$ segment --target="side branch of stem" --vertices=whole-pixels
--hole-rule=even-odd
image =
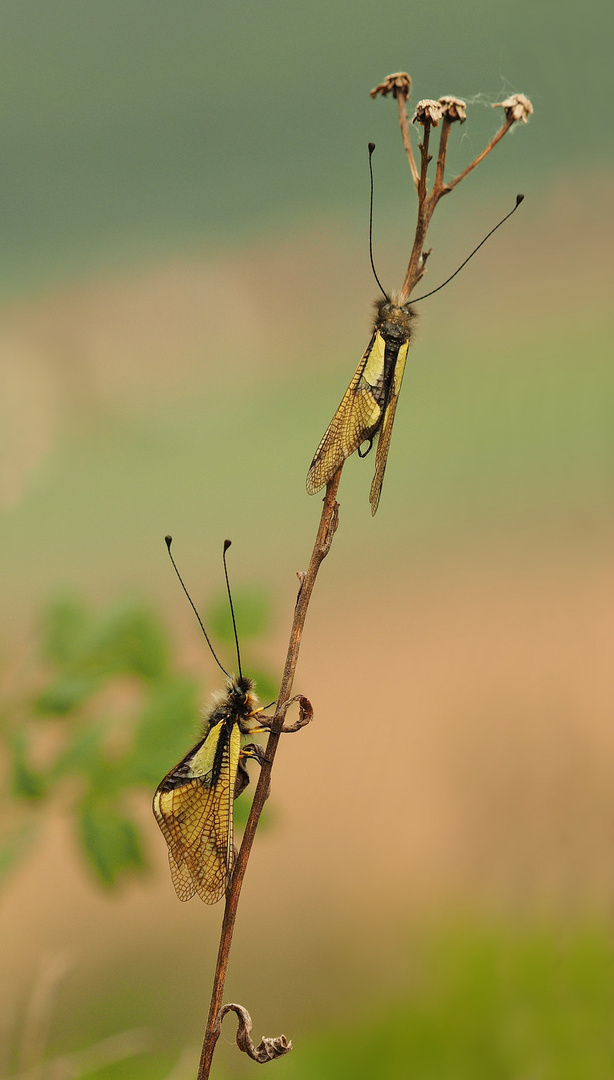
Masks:
[[[410,136],[409,123],[406,106],[408,100],[407,96],[398,91],[397,98],[399,116],[399,120],[402,137],[416,189],[418,190],[419,180],[419,175],[414,154]]]

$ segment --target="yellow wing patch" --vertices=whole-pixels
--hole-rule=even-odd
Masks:
[[[233,827],[233,801],[240,745],[239,724],[234,724],[228,737],[221,723],[214,726],[196,752],[192,751],[165,778],[156,791],[153,804],[154,814],[168,845],[171,875],[179,900],[188,901],[196,892],[206,904],[216,903],[223,895],[228,885],[234,858]],[[212,784],[212,768],[220,738],[226,740],[220,759],[217,780]]]
[[[338,408],[316,451],[308,473],[306,485],[309,494],[314,494],[329,482],[343,463],[364,441],[369,439],[380,422],[382,409],[378,400],[383,388],[385,342],[379,331],[375,331]]]

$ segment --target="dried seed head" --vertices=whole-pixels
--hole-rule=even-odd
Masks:
[[[387,76],[383,83],[380,84],[370,91],[370,95],[373,99],[380,94],[385,97],[389,92],[396,98],[400,95],[406,99],[410,96],[411,78],[406,72],[399,72]]]
[[[434,127],[438,126],[440,120],[443,114],[443,110],[441,104],[437,101],[429,99],[424,99],[418,102],[414,115],[412,118],[412,123],[419,123],[424,126],[429,125]]]
[[[533,107],[529,99],[524,94],[514,94],[502,102],[498,103],[494,103],[492,107],[500,107],[504,108],[507,119],[512,122],[519,121],[526,123],[529,117],[533,112]]]
[[[466,103],[460,99],[450,95],[440,97],[439,102],[443,114],[447,117],[449,121],[458,121],[462,124],[466,119]]]

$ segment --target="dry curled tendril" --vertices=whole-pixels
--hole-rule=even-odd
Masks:
[[[310,723],[313,718],[313,708],[309,700],[304,695],[296,695],[286,701],[274,716],[264,716],[260,718],[260,723],[267,728],[273,728],[282,733],[293,733],[298,731],[303,727]],[[285,717],[290,706],[297,702],[299,703],[299,719],[292,724],[288,725],[285,724]],[[277,728],[274,727],[280,718],[284,726]]]
[[[266,1063],[282,1056],[292,1050],[292,1042],[283,1035],[271,1038],[265,1036],[256,1047],[251,1039],[252,1021],[247,1009],[237,1003],[228,1003],[221,1008],[216,1019],[216,1027],[218,1035],[221,1028],[221,1023],[225,1015],[230,1011],[234,1011],[238,1019],[238,1026],[236,1040],[239,1049],[247,1054],[253,1060],[259,1063]]]

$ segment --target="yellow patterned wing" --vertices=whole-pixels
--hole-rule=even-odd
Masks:
[[[168,845],[171,875],[179,900],[188,901],[196,892],[207,905],[215,903],[223,896],[228,883],[234,859],[233,826],[233,804],[240,745],[239,725],[234,723],[230,735],[221,721],[213,727],[203,742],[188,754],[164,779],[155,793],[153,807],[156,819]]]
[[[343,463],[364,441],[369,439],[377,429],[382,413],[384,389],[384,365],[385,341],[379,332],[375,331],[349,386],[315,454],[308,473],[306,485],[309,494],[314,494],[329,482]]]
[[[377,512],[387,460],[396,408],[403,378],[409,345],[407,342],[400,347],[395,366],[393,384],[385,411],[384,417],[378,439],[374,476],[370,491],[370,502],[373,516]]]

